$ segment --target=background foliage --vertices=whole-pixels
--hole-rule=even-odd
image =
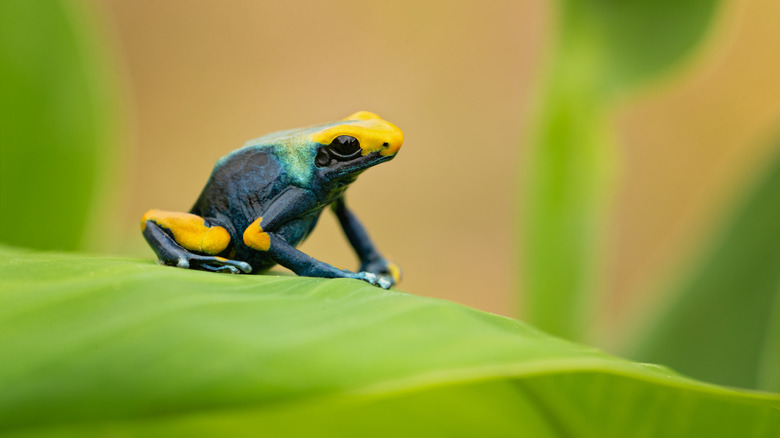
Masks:
[[[88,17],[76,2],[30,2],[11,0],[0,3],[0,76],[2,80],[2,98],[0,102],[0,118],[2,122],[2,146],[0,155],[0,240],[17,245],[45,249],[75,250],[89,244],[86,229],[98,227],[105,216],[105,196],[117,183],[110,173],[117,158],[116,126],[113,117],[116,106],[100,50]]]
[[[601,243],[605,238],[615,183],[613,163],[619,162],[610,124],[616,96],[627,93],[631,87],[671,68],[702,38],[718,2],[710,1],[686,2],[682,8],[675,2],[637,1],[618,6],[574,1],[561,3],[559,35],[547,78],[535,141],[527,167],[529,195],[526,209],[527,313],[529,321],[550,332],[570,339],[591,340],[603,287],[604,256]],[[713,241],[694,272],[670,287],[675,306],[669,306],[660,321],[645,321],[645,339],[627,338],[626,349],[646,361],[668,364],[711,381],[745,387],[780,390],[777,384],[780,367],[776,329],[779,316],[774,309],[780,300],[780,237],[776,237],[780,200],[780,160],[770,168],[760,170],[766,174],[756,182],[748,199],[736,206],[737,211],[727,229],[714,234]],[[663,31],[653,32],[651,25]]]
[[[663,311],[659,321],[653,322],[654,327],[645,327],[644,337],[632,340],[628,350],[636,358],[670,365],[679,370],[706,380],[741,387],[780,391],[780,308],[780,228],[776,224],[780,223],[780,161],[776,158],[753,184],[753,192],[738,206],[722,232],[716,235],[699,263],[672,289],[674,300]]]
[[[528,196],[525,242],[527,313],[529,320],[552,333],[572,339],[584,339],[594,317],[593,307],[601,297],[595,293],[603,288],[602,272],[605,268],[602,249],[611,201],[615,190],[614,166],[618,161],[610,121],[616,96],[674,66],[703,37],[717,4],[715,0],[691,1],[681,5],[673,1],[633,1],[614,5],[596,1],[573,0],[560,2],[554,49],[544,79],[546,86],[540,97],[540,110],[530,152],[522,164],[526,168]]]
[[[632,363],[545,334],[525,324],[447,302],[374,289],[357,282],[275,277],[228,277],[156,267],[149,261],[40,253],[4,247],[0,253],[0,356],[17,358],[0,366],[0,431],[21,436],[43,436],[208,434],[228,430],[251,435],[261,425],[270,431],[358,433],[381,424],[385,433],[420,432],[420,418],[431,431],[512,433],[522,429],[529,436],[574,436],[743,435],[768,436],[780,426],[778,396],[723,388],[690,380],[660,367]],[[611,223],[611,201],[620,181],[615,171],[620,162],[613,119],[616,109],[636,87],[680,64],[700,41],[715,14],[715,2],[632,2],[617,6],[595,1],[562,1],[553,15],[557,23],[537,111],[531,115],[531,149],[525,160],[524,260],[526,316],[543,330],[574,340],[593,340],[600,310],[611,305],[600,292],[611,249],[603,244]],[[100,196],[121,197],[111,170],[116,151],[111,61],[102,55],[86,2],[6,2],[2,4],[0,199],[1,241],[34,249],[84,249],[87,239],[115,241],[123,226],[95,218],[111,216]],[[643,311],[641,328],[612,326],[632,334],[614,348],[639,359],[662,363],[711,382],[774,391],[780,390],[779,267],[777,224],[780,165],[775,161],[744,190],[744,196],[692,264],[673,279],[645,285],[669,301],[663,311]],[[484,162],[460,141],[478,139],[481,144],[514,142],[515,115],[486,111],[504,123],[486,131],[484,125],[448,123],[435,142],[452,137],[448,158],[465,154],[472,169]],[[177,186],[176,171],[195,172],[192,157],[220,155],[192,149],[185,131],[168,124],[188,153],[159,147],[141,158],[161,167],[146,178]],[[489,228],[500,216],[478,216],[492,207],[474,202],[464,211],[462,199],[482,199],[482,190],[446,183],[437,189],[443,198],[457,203],[469,231]],[[439,213],[429,197],[407,204],[418,224],[455,222]],[[362,102],[393,87],[368,81],[365,90],[347,80],[335,93]],[[313,94],[282,96],[298,117],[321,98]],[[487,256],[474,239],[464,247],[474,265],[512,263]],[[380,52],[387,62],[396,52],[377,50],[387,41],[369,38],[354,42],[367,54]],[[418,14],[435,13],[442,29],[472,17],[420,8]],[[380,212],[389,198],[372,193],[363,203]],[[443,160],[416,152],[428,172]],[[327,26],[317,19],[330,12],[308,9],[313,26]],[[176,76],[183,90],[197,90],[197,81]],[[358,8],[356,14],[385,19],[393,15]],[[434,36],[422,19],[407,29]],[[347,65],[365,76],[369,68],[355,62]],[[280,52],[279,56],[298,61],[305,48],[300,53]],[[427,132],[441,120],[424,118]],[[116,8],[144,9],[142,1]],[[442,283],[459,280],[459,275],[440,276]],[[354,24],[368,32],[371,20]],[[403,251],[415,252],[420,238]],[[378,187],[365,178],[359,186]],[[475,44],[474,54],[490,46]]]

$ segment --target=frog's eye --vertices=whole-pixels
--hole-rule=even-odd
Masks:
[[[329,146],[329,148],[334,157],[340,160],[352,158],[361,151],[359,141],[354,137],[347,135],[342,135],[335,138]]]

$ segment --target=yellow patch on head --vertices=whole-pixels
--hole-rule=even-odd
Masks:
[[[359,111],[345,118],[341,124],[327,128],[312,135],[312,140],[317,143],[328,145],[338,136],[347,135],[354,137],[358,140],[364,156],[377,151],[383,156],[395,155],[403,144],[403,132],[393,124],[382,119],[376,114],[366,111]]]
[[[151,209],[145,213],[141,221],[142,231],[146,226],[148,219],[171,232],[176,242],[186,249],[211,255],[220,253],[226,249],[230,242],[230,236],[226,229],[220,226],[209,227],[205,225],[205,218],[192,214]]]
[[[243,234],[243,242],[249,247],[261,251],[269,251],[271,243],[269,234],[262,229],[261,224],[263,218],[260,217],[247,227]]]

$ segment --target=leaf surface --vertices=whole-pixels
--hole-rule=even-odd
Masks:
[[[253,436],[261,432],[270,436],[316,434],[320,436],[410,435],[575,436],[689,436],[692,432],[715,436],[767,436],[780,426],[780,396],[742,392],[696,382],[659,367],[628,362],[590,348],[552,337],[518,321],[478,311],[454,303],[375,288],[358,281],[265,276],[228,276],[159,266],[147,261],[28,252],[0,248],[0,436]]]

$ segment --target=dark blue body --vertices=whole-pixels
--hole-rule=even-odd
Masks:
[[[297,186],[272,148],[247,147],[229,154],[216,165],[200,196],[190,212],[205,218],[213,218],[212,222],[227,229],[231,236],[232,244],[219,256],[245,261],[251,264],[255,273],[266,270],[276,264],[269,255],[246,246],[243,241],[243,232],[253,221],[262,216],[279,195],[291,186]],[[318,198],[324,202],[319,202],[303,215],[288,221],[269,231],[276,233],[291,245],[296,246],[304,240],[314,228],[324,207],[334,200],[332,196],[320,197],[324,194],[315,186],[313,192],[320,192]]]

